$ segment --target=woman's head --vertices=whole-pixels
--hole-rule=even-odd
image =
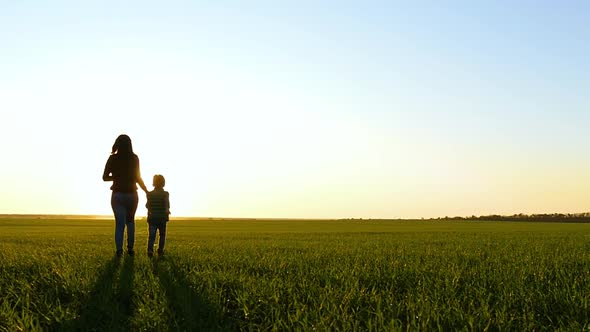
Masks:
[[[112,154],[132,154],[133,152],[132,143],[130,137],[127,135],[123,134],[119,136],[118,136],[115,142],[112,147]]]

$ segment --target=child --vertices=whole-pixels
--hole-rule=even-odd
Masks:
[[[166,234],[166,225],[169,220],[170,209],[169,197],[169,193],[163,189],[165,185],[165,178],[159,174],[153,176],[153,182],[154,190],[147,193],[147,201],[146,206],[148,210],[148,215],[147,220],[149,227],[148,247],[147,251],[149,257],[153,257],[153,249],[157,231],[159,231],[159,238],[158,255],[160,256],[164,255],[164,250]]]

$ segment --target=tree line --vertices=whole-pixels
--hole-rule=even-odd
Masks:
[[[443,217],[435,218],[435,220],[455,220],[478,221],[520,221],[543,222],[590,222],[590,212],[584,212],[582,213],[561,213],[539,214],[525,214],[521,213],[512,215],[499,215],[495,214],[491,215],[474,216],[465,217],[459,216],[451,217],[447,216]]]
[[[358,218],[348,218],[340,219],[338,220],[351,221],[362,221],[395,220],[399,221],[406,220],[419,220],[442,221],[504,221],[527,222],[556,222],[579,223],[590,223],[590,212],[584,212],[582,213],[558,213],[536,214],[524,214],[522,213],[510,215],[500,215],[496,214],[476,216],[450,216],[430,218],[412,219],[394,218],[390,219]]]

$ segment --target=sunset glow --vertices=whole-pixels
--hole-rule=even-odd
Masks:
[[[147,186],[156,172],[166,176],[173,216],[348,218],[400,218],[525,213],[580,212],[589,211],[590,181],[588,86],[589,50],[588,5],[581,3],[454,3],[444,7],[373,2],[345,3],[335,8],[310,2],[286,4],[260,3],[241,9],[239,4],[160,2],[110,2],[91,5],[67,1],[5,4],[0,12],[0,92],[2,159],[0,213],[111,214],[109,185],[100,178],[114,140],[121,132],[131,136]],[[138,215],[146,215],[142,196]]]

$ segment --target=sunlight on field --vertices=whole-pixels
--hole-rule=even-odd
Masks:
[[[113,258],[113,220],[17,219],[0,219],[0,330],[83,330],[89,327],[107,330],[376,330],[380,331],[403,330],[582,330],[590,328],[590,224],[386,221],[188,220],[170,222],[166,257],[149,260],[142,249],[146,244],[146,224],[138,221],[135,257],[125,256],[120,262]]]

